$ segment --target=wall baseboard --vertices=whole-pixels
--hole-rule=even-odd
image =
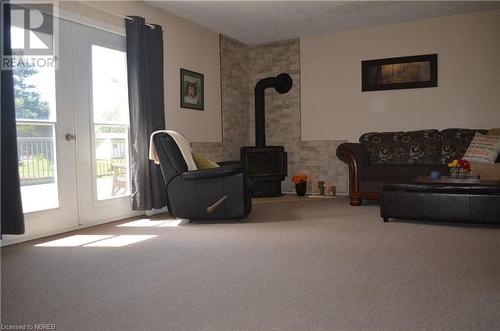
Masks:
[[[144,214],[147,216],[151,216],[159,214],[166,213],[168,212],[168,208],[166,207],[164,207],[160,209],[154,209],[146,211],[145,212]]]

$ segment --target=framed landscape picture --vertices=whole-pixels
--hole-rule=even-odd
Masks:
[[[362,61],[362,91],[369,91],[416,88],[437,87],[437,54],[422,55],[390,58]]]
[[[194,109],[202,111],[204,110],[204,76],[203,74],[180,68],[180,107],[185,108]]]

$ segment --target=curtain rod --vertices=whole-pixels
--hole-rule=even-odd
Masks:
[[[151,29],[155,29],[157,27],[154,25],[146,22],[145,25],[151,28]],[[128,20],[133,21],[133,18],[132,18],[128,16],[116,15],[119,16],[120,16]]]
[[[133,18],[115,13],[107,10],[95,5],[91,4],[87,2],[88,3],[80,3],[83,5],[89,7],[107,14],[112,16],[120,18],[125,19],[132,21],[134,19]],[[157,27],[154,25],[149,23],[145,23],[145,25],[146,25],[152,29],[154,29]]]

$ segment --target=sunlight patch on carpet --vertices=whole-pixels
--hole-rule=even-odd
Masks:
[[[183,219],[170,219],[155,221],[148,219],[140,219],[138,220],[137,220],[117,225],[117,227],[175,227],[180,225],[183,221]]]
[[[113,235],[74,235],[72,236],[55,240],[36,245],[34,246],[41,247],[75,247],[79,246],[93,242],[113,237]]]
[[[170,221],[166,220],[160,221],[153,221],[149,219],[140,219],[138,220],[129,222],[122,224],[116,226],[119,227],[153,227],[161,225]]]
[[[75,235],[68,237],[59,239],[35,245],[37,247],[76,247],[80,246],[87,247],[121,247],[136,243],[156,237],[158,235]]]
[[[102,240],[84,245],[84,247],[121,247],[125,246],[150,239],[158,236],[156,235],[119,235],[111,238]]]

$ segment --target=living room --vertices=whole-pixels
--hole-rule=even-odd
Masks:
[[[62,1],[43,7],[12,2],[1,34],[11,53],[2,52],[2,265],[1,323],[4,329],[137,330],[269,330],[370,330],[374,329],[499,330],[500,274],[500,132],[500,1],[431,2],[326,1],[320,2],[212,1]],[[21,67],[19,58],[47,59],[47,55],[26,48],[26,38],[51,34],[25,20],[34,10],[51,19],[56,67]]]

